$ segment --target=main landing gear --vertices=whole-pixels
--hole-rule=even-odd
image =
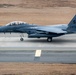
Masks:
[[[52,42],[52,37],[48,37],[47,40],[48,42]]]
[[[24,40],[21,36],[20,41],[24,41]]]
[[[25,36],[22,34],[21,33],[20,38],[21,36],[20,41],[24,41],[23,37]]]

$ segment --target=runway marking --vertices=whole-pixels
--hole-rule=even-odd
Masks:
[[[35,57],[40,57],[41,55],[41,50],[36,50],[35,55]]]

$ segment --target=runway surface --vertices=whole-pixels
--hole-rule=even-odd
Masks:
[[[14,34],[16,33],[9,34],[10,33],[6,34],[0,34],[0,62],[39,62],[48,63],[46,62],[51,63],[76,63],[76,34],[66,35],[59,37],[53,39],[53,42],[48,42],[47,43],[46,38],[37,39],[35,38],[28,38],[28,35],[26,34],[24,34],[24,41],[20,41],[20,34]],[[38,50],[39,48],[42,52],[41,51],[41,55],[40,57],[36,57],[35,54],[36,50]]]
[[[36,39],[38,38],[28,38],[28,35],[26,34],[24,34],[24,41],[20,41],[20,34],[11,33],[13,34],[8,33],[6,34],[0,34],[0,47],[21,47],[30,48],[28,47],[32,48],[36,47],[38,48],[42,48],[46,49],[44,48],[58,47],[76,47],[76,34],[65,35],[60,37],[53,38],[53,41],[52,42],[48,42],[47,43],[46,38]]]
[[[29,50],[24,51],[26,50],[18,51],[12,51],[14,50],[10,51],[9,50],[7,51],[0,51],[0,62],[36,62],[49,63],[76,63],[76,51],[69,52],[68,50],[68,52],[64,51],[59,52],[58,50],[58,52],[54,51],[47,50],[46,52],[46,50],[42,51],[41,56],[42,57],[35,57],[35,50],[33,50],[29,51],[31,50],[27,51]]]

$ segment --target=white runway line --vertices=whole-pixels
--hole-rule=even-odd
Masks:
[[[41,55],[41,50],[36,50],[35,55],[35,57],[40,57]]]

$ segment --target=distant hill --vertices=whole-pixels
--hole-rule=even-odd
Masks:
[[[76,0],[1,0],[0,3],[0,7],[5,7],[16,6],[14,7],[18,6],[17,7],[30,8],[38,8],[51,7],[76,7]]]

